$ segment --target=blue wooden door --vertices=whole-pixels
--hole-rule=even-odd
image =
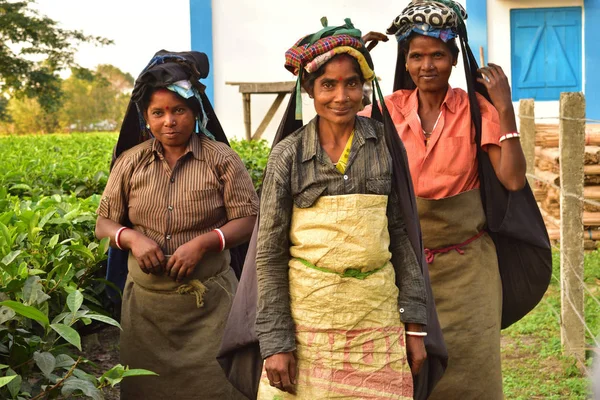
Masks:
[[[511,10],[511,48],[513,101],[522,98],[533,98],[537,100],[558,100],[561,92],[581,91],[582,83],[582,7],[515,9]]]

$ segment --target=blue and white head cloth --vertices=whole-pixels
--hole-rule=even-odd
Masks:
[[[196,128],[195,133],[200,133],[201,132],[213,140],[215,140],[214,135],[207,130],[208,118],[203,106],[201,97],[199,92],[192,84],[189,80],[181,80],[169,85],[165,88],[176,93],[180,96],[186,99],[193,97],[197,99],[200,106],[201,116],[201,122],[197,117],[196,122]]]
[[[459,26],[463,25],[468,16],[466,11],[463,6],[452,0],[439,0],[435,1],[425,0],[413,0],[392,23],[387,30],[387,34],[394,34],[400,43],[410,36],[413,32],[418,34],[440,39],[445,42],[453,39],[458,36]],[[462,31],[466,32],[466,28]]]

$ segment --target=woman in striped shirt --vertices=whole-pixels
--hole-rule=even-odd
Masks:
[[[143,368],[156,372],[159,376],[141,377],[125,380],[121,386],[122,399],[159,399],[238,398],[238,394],[227,381],[215,358],[237,283],[228,249],[247,241],[250,237],[258,209],[258,199],[250,177],[236,153],[230,148],[198,80],[208,69],[208,61],[202,53],[175,53],[159,52],[138,78],[119,141],[146,134],[151,138],[121,153],[114,165],[99,207],[96,234],[99,238],[110,237],[111,245],[129,251],[129,273],[123,294],[120,349],[122,363],[132,368]],[[144,132],[134,131],[140,124],[127,124],[128,117],[136,117],[137,109],[145,124]]]

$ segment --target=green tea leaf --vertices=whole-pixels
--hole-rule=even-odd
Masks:
[[[71,311],[72,312],[74,313],[79,310],[79,309],[83,303],[84,297],[82,293],[78,290],[77,290],[68,295],[66,302],[67,300],[67,305]]]
[[[16,312],[24,317],[32,319],[38,322],[44,327],[49,326],[49,320],[47,316],[37,309],[31,306],[28,306],[16,301],[9,300],[0,302],[0,306],[5,306],[10,308]]]
[[[68,397],[78,391],[81,391],[84,395],[89,397],[95,400],[103,400],[104,398],[101,391],[94,386],[94,384],[88,381],[73,377],[69,377],[64,383],[61,390],[61,394]]]
[[[63,354],[60,354],[56,356],[56,363],[55,368],[69,368],[75,363],[74,359],[67,355]]]
[[[117,364],[112,368],[107,371],[99,378],[100,382],[106,381],[110,383],[112,387],[121,382],[123,378],[123,374],[125,370],[122,364]]]
[[[14,376],[10,376],[0,377],[0,387],[2,387],[6,385],[16,378],[17,378],[18,375],[12,375]]]
[[[81,340],[80,336],[77,331],[70,327],[66,325],[62,324],[51,324],[50,327],[55,331],[63,338],[68,342],[76,347],[81,351],[82,350],[81,345]]]
[[[9,248],[11,247],[13,243],[12,240],[10,233],[7,226],[4,224],[0,222],[0,232],[4,241]]]
[[[91,260],[94,260],[95,258],[93,254],[86,246],[77,244],[78,245],[72,245],[69,247],[71,251],[76,252],[80,254],[85,256]]]
[[[48,244],[49,247],[54,248],[58,242],[60,235],[56,234],[51,239]]]
[[[72,315],[72,313],[66,312],[62,313],[61,313],[55,316],[51,322],[53,324],[59,323],[64,320],[66,316],[71,315]]]
[[[114,365],[114,367],[107,371],[99,378],[100,382],[106,381],[110,383],[112,387],[121,382],[125,377],[138,376],[157,376],[159,375],[149,370],[141,369],[132,369],[130,370],[120,364]]]
[[[38,269],[29,269],[28,272],[30,276],[38,275],[42,275],[47,273],[46,271]]]
[[[129,369],[131,370],[127,370],[123,373],[123,377],[142,376],[159,376],[159,374],[155,373],[155,372],[143,369]]]
[[[6,255],[0,262],[7,266],[13,262],[22,252],[22,250],[15,250]]]
[[[36,351],[33,356],[35,362],[38,367],[47,378],[54,370],[56,366],[56,359],[51,353],[47,352],[42,352]]]
[[[27,263],[23,262],[19,265],[18,269],[17,274],[21,279],[25,279],[29,276],[28,271]]]
[[[121,327],[119,323],[115,320],[107,316],[98,314],[89,314],[85,317],[95,320],[117,327],[121,329]]]
[[[38,225],[39,228],[43,228],[45,225],[50,219],[55,214],[56,210],[52,210],[42,217]]]
[[[6,373],[6,377],[14,376],[14,378],[9,381],[6,385],[13,398],[17,396],[20,391],[22,381],[22,377],[13,370],[9,368]]]
[[[3,324],[8,321],[13,319],[16,314],[16,312],[10,308],[5,306],[1,306],[3,307],[0,307],[0,325]]]
[[[17,189],[21,190],[32,191],[32,189],[29,185],[20,183],[22,184],[17,184],[13,185],[8,189],[11,190],[11,191]]]
[[[37,305],[41,304],[50,299],[50,296],[46,294],[42,285],[40,276],[30,276],[26,281],[23,288],[23,300],[26,304],[31,305]]]

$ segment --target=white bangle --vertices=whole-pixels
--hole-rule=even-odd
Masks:
[[[120,250],[125,250],[121,247],[120,240],[120,236],[123,231],[130,228],[124,226],[120,228],[116,231],[115,238],[114,240],[116,245]]]
[[[500,143],[507,139],[516,138],[520,138],[520,134],[517,132],[512,132],[501,136],[499,140]]]
[[[427,332],[421,332],[409,331],[405,331],[406,335],[411,336],[423,337],[427,336]]]
[[[225,237],[223,233],[220,229],[217,228],[213,230],[219,235],[220,243],[220,252],[221,252],[225,249],[226,245]]]

